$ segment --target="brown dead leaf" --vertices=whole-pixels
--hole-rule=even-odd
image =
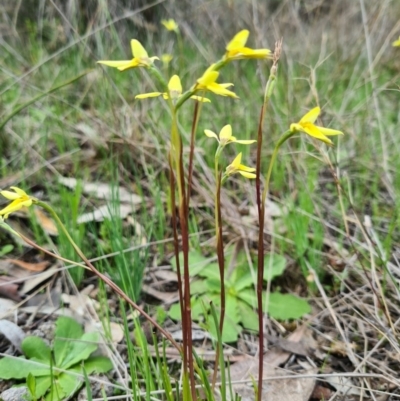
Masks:
[[[48,235],[53,236],[58,236],[58,231],[57,227],[52,219],[47,216],[42,210],[38,208],[34,208],[34,212],[38,221],[42,228]]]
[[[142,287],[142,291],[152,296],[157,299],[161,300],[167,304],[174,302],[178,299],[178,291],[172,292],[165,292],[159,291],[155,289],[150,286],[144,284]]]
[[[2,276],[0,276],[0,296],[10,299],[14,301],[19,302],[22,300],[18,292],[18,285],[11,281],[14,281],[8,277]]]
[[[26,270],[33,272],[41,272],[45,270],[49,265],[50,263],[49,261],[45,261],[37,263],[33,263],[25,262],[21,260],[13,259],[6,259],[5,261],[13,264]]]
[[[132,193],[123,187],[119,187],[105,183],[97,182],[98,183],[83,182],[81,183],[83,192],[87,194],[95,197],[99,199],[110,200],[117,200],[121,202],[125,202],[131,205],[136,205],[142,203],[142,197]],[[71,189],[75,189],[78,183],[77,179],[70,177],[59,177],[59,182]]]

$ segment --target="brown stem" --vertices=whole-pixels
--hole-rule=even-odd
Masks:
[[[200,102],[195,100],[195,104],[192,125],[191,129],[190,146],[189,156],[188,173],[187,194],[186,199],[187,203],[186,208],[187,206],[187,215],[189,215],[189,207],[191,192],[192,185],[193,167],[194,152],[195,142],[195,136],[199,115],[199,106]]]
[[[263,139],[262,130],[266,109],[266,103],[263,103],[260,113],[259,120],[257,142],[256,178],[256,195],[259,223],[258,253],[257,278],[257,296],[258,312],[259,334],[259,351],[258,386],[257,397],[258,401],[261,401],[262,392],[263,366],[264,334],[262,298],[263,293],[264,259],[264,230],[265,208],[265,204],[262,200],[261,195],[261,181],[260,177],[261,173],[261,152]]]
[[[183,293],[182,278],[180,262],[179,257],[179,241],[177,229],[177,223],[175,191],[175,178],[172,165],[172,157],[170,153],[169,157],[170,179],[170,193],[172,220],[173,231],[174,239],[174,243],[175,257],[177,269],[178,289],[180,303],[180,307],[182,320],[182,333],[185,333],[187,331],[186,324],[186,317],[184,313],[185,309],[185,305]],[[187,367],[187,343],[185,334],[183,337],[183,366]]]

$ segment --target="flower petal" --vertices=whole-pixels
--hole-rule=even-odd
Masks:
[[[251,167],[246,166],[242,164],[239,165],[239,170],[242,171],[248,172],[252,172],[256,171],[256,169]]]
[[[319,107],[315,107],[303,116],[299,122],[299,124],[304,123],[314,123],[318,117],[320,113],[320,109]]]
[[[330,145],[334,144],[333,143],[330,139],[323,134],[322,133],[315,125],[308,123],[310,124],[304,124],[303,128],[303,132],[307,133],[309,135]]]
[[[236,49],[244,47],[247,41],[249,35],[249,31],[247,30],[243,30],[239,32],[238,32],[226,46],[226,50],[229,52]]]
[[[240,152],[235,158],[230,165],[236,169],[241,165],[242,152]]]
[[[400,45],[400,36],[399,39],[395,40],[397,41],[392,42],[392,46],[397,47],[399,47]]]
[[[219,137],[222,142],[222,140],[226,141],[232,138],[232,128],[230,124],[226,125],[220,130]]]
[[[135,60],[124,60],[118,61],[100,60],[102,61],[97,61],[97,63],[112,67],[117,68],[122,71],[127,69],[136,67],[138,64],[139,63]]]
[[[243,171],[239,171],[241,170],[237,171],[243,176],[250,179],[254,179],[256,178],[256,174]]]
[[[208,70],[203,74],[204,75],[197,80],[197,81],[199,85],[206,87],[212,83],[214,83],[218,77],[219,75],[220,74],[216,71]]]
[[[177,97],[182,93],[182,87],[180,79],[178,75],[173,75],[169,81],[168,86],[169,92],[170,90],[171,96],[172,98]]]
[[[195,96],[191,96],[190,98],[196,100],[200,102],[211,102],[210,99],[204,97],[193,95]]]
[[[17,187],[13,186],[9,187],[14,190],[20,197],[29,197],[27,193],[21,189]]]
[[[164,94],[160,92],[152,92],[150,93],[140,94],[135,96],[135,99],[143,99],[147,98],[156,97]]]
[[[138,40],[134,39],[132,39],[131,42],[131,48],[134,58],[142,59],[146,59],[148,58],[148,54],[144,48]]]
[[[212,131],[207,129],[205,129],[204,132],[207,137],[214,138],[219,142],[218,136]]]
[[[241,144],[247,145],[250,144],[257,142],[256,140],[235,140],[236,143]]]
[[[20,198],[15,200],[7,206],[1,210],[0,211],[0,215],[4,215],[7,218],[9,214],[19,210],[23,207],[28,207],[32,205],[32,199],[22,199]]]
[[[343,135],[344,135],[344,133],[338,130],[331,129],[318,126],[315,127],[324,135],[328,136]]]
[[[227,96],[235,98],[240,98],[233,92],[228,90],[221,85],[214,82],[214,83],[207,85],[207,89],[212,92],[218,95],[225,96]]]
[[[0,191],[1,195],[5,197],[5,198],[9,200],[13,200],[21,198],[22,197],[18,194],[14,192],[8,191]]]

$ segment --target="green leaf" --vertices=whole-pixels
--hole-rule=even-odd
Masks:
[[[92,357],[84,361],[84,368],[88,375],[95,373],[93,372],[100,373],[105,373],[109,371],[113,368],[113,365],[110,359],[106,357],[102,356],[98,356],[96,357]]]
[[[311,308],[308,302],[304,299],[298,297],[291,294],[271,293],[268,302],[267,306],[267,310],[271,317],[281,320],[293,319],[297,319],[310,312]]]
[[[189,272],[190,276],[195,276],[200,274],[206,266],[212,265],[216,266],[218,271],[218,265],[210,262],[210,258],[205,258],[200,252],[196,251],[189,251]],[[183,251],[179,255],[179,259],[181,271],[183,271],[184,262],[183,257]],[[172,266],[175,271],[177,270],[175,255],[169,260]]]
[[[0,249],[0,257],[1,257],[11,252],[14,248],[14,246],[10,244],[8,244],[6,245],[1,248]]]
[[[22,379],[27,377],[29,373],[36,377],[49,375],[50,369],[49,365],[46,366],[43,362],[30,361],[22,357],[17,358],[13,358],[6,356],[0,360],[0,378],[8,380],[13,378],[16,379]]]
[[[201,294],[206,292],[207,290],[207,288],[204,280],[200,279],[202,280],[197,280],[192,282],[191,285],[191,292],[193,295],[196,294]]]
[[[36,379],[36,388],[35,397],[38,399],[40,399],[48,390],[51,386],[51,377],[49,374],[48,376],[40,377]]]
[[[257,309],[257,297],[256,293],[254,289],[244,289],[237,293],[237,297],[245,302],[250,306],[255,309]]]
[[[221,286],[219,277],[217,278],[210,278],[205,280],[205,284],[207,288],[208,292],[213,293],[220,293],[221,289]]]
[[[82,327],[74,319],[67,317],[62,316],[57,319],[56,323],[55,338],[54,343],[55,365],[58,367],[65,366],[63,362],[66,357],[70,355],[72,347],[74,346],[74,340],[80,339],[83,334]]]
[[[27,336],[23,341],[21,346],[23,352],[28,358],[43,362],[50,365],[51,352],[50,348],[43,339],[35,336]]]
[[[237,324],[240,320],[240,317],[238,311],[238,302],[236,298],[231,296],[227,295],[226,300],[226,307],[222,337],[222,342],[236,342],[238,337],[242,330],[242,327]],[[217,295],[211,297],[215,307],[217,314],[219,323],[220,319],[220,297]],[[217,334],[215,325],[213,320],[209,316],[208,321],[210,325],[209,330],[210,334],[217,340]]]
[[[254,285],[254,281],[252,276],[250,272],[249,272],[234,282],[233,287],[236,292],[238,292],[244,289],[253,285]]]
[[[286,260],[282,255],[276,254],[267,254],[264,258],[264,280],[266,281],[270,281],[274,278],[278,276],[282,275],[286,267]]]
[[[209,279],[220,280],[220,278],[219,265],[216,263],[211,263],[209,264],[199,272],[199,276]]]
[[[69,353],[64,359],[60,367],[64,369],[67,369],[79,362],[87,359],[90,355],[93,352],[97,349],[98,345],[99,337],[98,333],[84,333],[81,338],[77,340],[75,339],[70,342]]]
[[[181,320],[181,313],[180,304],[178,303],[171,305],[170,310],[169,308],[168,315],[174,320]]]
[[[259,328],[258,321],[258,315],[247,303],[240,301],[238,303],[238,308],[241,320],[242,325],[247,329],[252,330],[258,332]]]
[[[74,394],[83,384],[83,377],[80,377],[66,373],[64,373],[59,376],[58,381],[59,386],[61,389],[61,393],[63,393],[63,395],[62,399],[68,398]],[[78,373],[82,374],[82,370]]]
[[[51,387],[50,385],[50,390],[46,395],[44,399],[46,401],[62,401],[66,398],[66,394],[60,384],[59,377],[58,379],[53,381],[53,385]]]
[[[26,381],[27,387],[29,391],[32,396],[35,396],[36,390],[36,378],[31,374],[33,373],[29,373],[26,379]]]

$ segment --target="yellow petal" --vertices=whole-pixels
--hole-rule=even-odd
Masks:
[[[316,127],[323,135],[330,136],[340,135],[344,135],[342,131],[327,128],[316,126]]]
[[[220,132],[219,137],[221,141],[223,140],[225,141],[230,139],[231,137],[232,139],[232,128],[230,124],[228,124],[223,127]]]
[[[148,58],[148,54],[144,48],[138,40],[134,39],[132,39],[131,42],[131,48],[134,58],[143,59],[144,59]]]
[[[271,55],[271,51],[268,49],[252,49],[244,47],[245,48],[240,49],[240,54],[241,54],[243,58],[255,58],[253,59],[262,58],[266,58],[270,56]]]
[[[219,141],[218,137],[213,131],[209,130],[205,129],[207,130],[204,130],[204,132],[207,137],[214,138],[218,141]]]
[[[137,61],[131,60],[112,61],[106,60],[100,60],[102,61],[98,61],[97,63],[116,68],[120,69],[121,71],[129,68],[133,68],[137,66],[138,65]]]
[[[178,75],[173,75],[170,80],[168,84],[168,88],[171,94],[171,96],[172,98],[177,97],[182,93],[182,87],[180,79]]]
[[[6,207],[1,210],[0,211],[0,215],[4,215],[7,218],[9,214],[19,210],[23,207],[28,207],[32,205],[32,199],[22,199],[20,198],[15,200]]]
[[[226,49],[229,52],[236,49],[244,47],[247,41],[249,35],[249,31],[247,30],[242,30],[234,36],[232,40],[227,44]]]
[[[250,179],[254,179],[256,178],[256,174],[243,171],[239,171],[241,170],[237,171],[243,176]]]
[[[212,102],[207,98],[198,96],[194,95],[195,96],[191,96],[190,98],[196,100],[200,102]]]
[[[246,166],[242,164],[239,165],[239,170],[241,171],[252,172],[256,171],[256,169],[251,167]]]
[[[0,191],[1,195],[5,197],[5,198],[9,200],[13,200],[21,198],[21,196],[14,192],[8,191]]]
[[[221,85],[214,82],[215,83],[208,84],[206,88],[210,91],[216,94],[223,96],[227,96],[235,98],[239,98],[235,93],[226,89]]]
[[[236,169],[240,166],[241,162],[242,154],[241,151],[235,158],[230,165]]]
[[[197,80],[198,84],[206,87],[212,83],[214,83],[217,79],[219,75],[220,74],[216,71],[208,70],[203,74],[203,76]]]
[[[399,39],[398,39],[392,43],[392,46],[397,47],[399,47],[400,45],[400,36]]]
[[[153,93],[148,93],[136,95],[135,98],[136,99],[143,99],[147,98],[156,97],[164,94],[160,92],[151,92]]]
[[[27,193],[21,189],[17,187],[13,186],[9,188],[13,189],[18,195],[20,195],[22,197],[28,197]]]
[[[304,132],[313,137],[317,139],[330,145],[334,144],[333,143],[329,138],[322,134],[320,130],[314,125],[309,123],[310,124],[304,124],[303,128],[303,132]]]
[[[250,144],[257,142],[256,140],[235,140],[236,143],[241,144],[247,145]]]
[[[319,107],[315,107],[306,114],[303,116],[299,122],[300,124],[303,123],[314,123],[318,117],[320,113],[320,109]]]

